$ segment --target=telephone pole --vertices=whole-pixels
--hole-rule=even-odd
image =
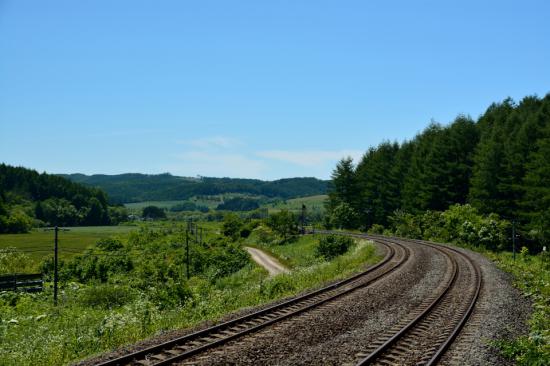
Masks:
[[[57,306],[58,302],[58,284],[59,280],[58,271],[58,254],[59,250],[58,241],[58,234],[60,230],[63,231],[69,231],[68,229],[64,229],[60,228],[57,225],[50,229],[45,229],[45,231],[54,231],[54,305]]]

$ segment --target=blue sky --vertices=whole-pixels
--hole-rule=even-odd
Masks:
[[[550,3],[543,1],[103,1],[0,1],[0,161],[54,173],[115,173],[132,172],[273,179],[296,176],[329,177],[336,161],[347,154],[357,158],[368,148],[385,140],[409,140],[432,120],[448,124],[461,112],[477,118],[489,104],[510,96],[517,100],[532,94],[543,96],[550,91]]]

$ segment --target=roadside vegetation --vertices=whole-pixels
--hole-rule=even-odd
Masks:
[[[185,259],[185,225],[167,221],[142,223],[132,230],[102,236],[94,244],[81,249],[80,253],[60,258],[60,296],[57,308],[52,303],[52,289],[53,263],[51,257],[29,256],[16,250],[0,248],[0,273],[11,273],[15,270],[26,270],[25,263],[32,265],[27,270],[40,268],[48,281],[44,292],[32,294],[5,292],[0,293],[0,331],[2,364],[11,365],[39,364],[48,365],[65,364],[122,346],[168,330],[190,327],[206,320],[217,320],[231,312],[247,307],[255,306],[304,291],[347,276],[378,260],[374,246],[365,242],[350,241],[348,247],[327,259],[318,252],[322,236],[298,236],[297,217],[287,211],[265,220],[242,219],[238,214],[227,214],[223,222],[202,222],[198,225],[203,228],[202,243],[197,233],[190,232],[190,264],[188,269]],[[250,245],[262,248],[291,264],[292,272],[269,278],[266,271],[252,262],[242,245]],[[75,230],[59,233],[62,240]]]

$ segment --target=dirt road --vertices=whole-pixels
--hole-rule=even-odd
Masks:
[[[244,248],[251,254],[253,260],[268,271],[270,276],[274,276],[281,273],[286,273],[290,271],[280,263],[274,258],[262,251],[258,249],[249,247]]]

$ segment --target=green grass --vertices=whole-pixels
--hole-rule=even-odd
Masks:
[[[137,229],[137,226],[98,226],[94,227],[71,227],[66,231],[59,231],[59,250],[60,257],[70,257],[76,254],[63,250],[68,248],[72,252],[77,251],[81,251],[93,245],[100,239],[113,236],[124,237],[130,232]],[[54,240],[54,232],[41,229],[34,229],[30,233],[20,234],[0,234],[0,249],[9,247],[13,247],[24,252],[32,259],[37,261],[45,257],[53,254]]]
[[[330,261],[312,261],[310,256],[302,252],[314,253],[315,237],[306,237],[273,249],[292,258],[295,267],[291,273],[268,278],[266,271],[252,263],[237,272],[213,282],[201,277],[194,277],[187,283],[193,296],[184,305],[167,309],[157,306],[142,295],[131,296],[126,304],[109,309],[88,306],[83,300],[92,288],[99,296],[103,287],[93,284],[62,283],[60,305],[56,308],[51,305],[51,289],[39,294],[20,294],[6,293],[0,294],[0,365],[59,365],[66,364],[137,341],[170,329],[190,327],[206,320],[216,321],[228,313],[247,307],[255,306],[292,295],[313,288],[317,288],[330,281],[348,276],[379,260],[374,246],[364,242],[357,245],[347,253]],[[121,290],[131,294],[136,289],[128,288],[120,278],[116,284],[102,285],[107,292],[105,296],[114,291],[104,286],[119,286]]]
[[[263,206],[268,208],[270,213],[279,211],[285,209],[292,211],[300,211],[302,207],[302,204],[305,204],[308,210],[324,210],[324,203],[328,196],[326,195],[316,195],[314,196],[309,196],[296,198],[278,202],[273,204],[267,204]]]
[[[533,256],[525,253],[518,255],[516,260],[513,260],[512,253],[506,252],[483,252],[490,258],[502,269],[514,275],[514,285],[520,289],[533,303],[533,312],[529,321],[530,333],[512,341],[502,341],[496,342],[496,346],[508,357],[518,365],[541,366],[550,364],[550,254]]]
[[[319,239],[319,235],[308,235],[300,237],[294,242],[278,245],[267,245],[264,243],[257,243],[256,247],[265,251],[280,259],[281,262],[290,268],[296,268],[310,266],[321,262],[323,260],[315,256],[315,250]]]

